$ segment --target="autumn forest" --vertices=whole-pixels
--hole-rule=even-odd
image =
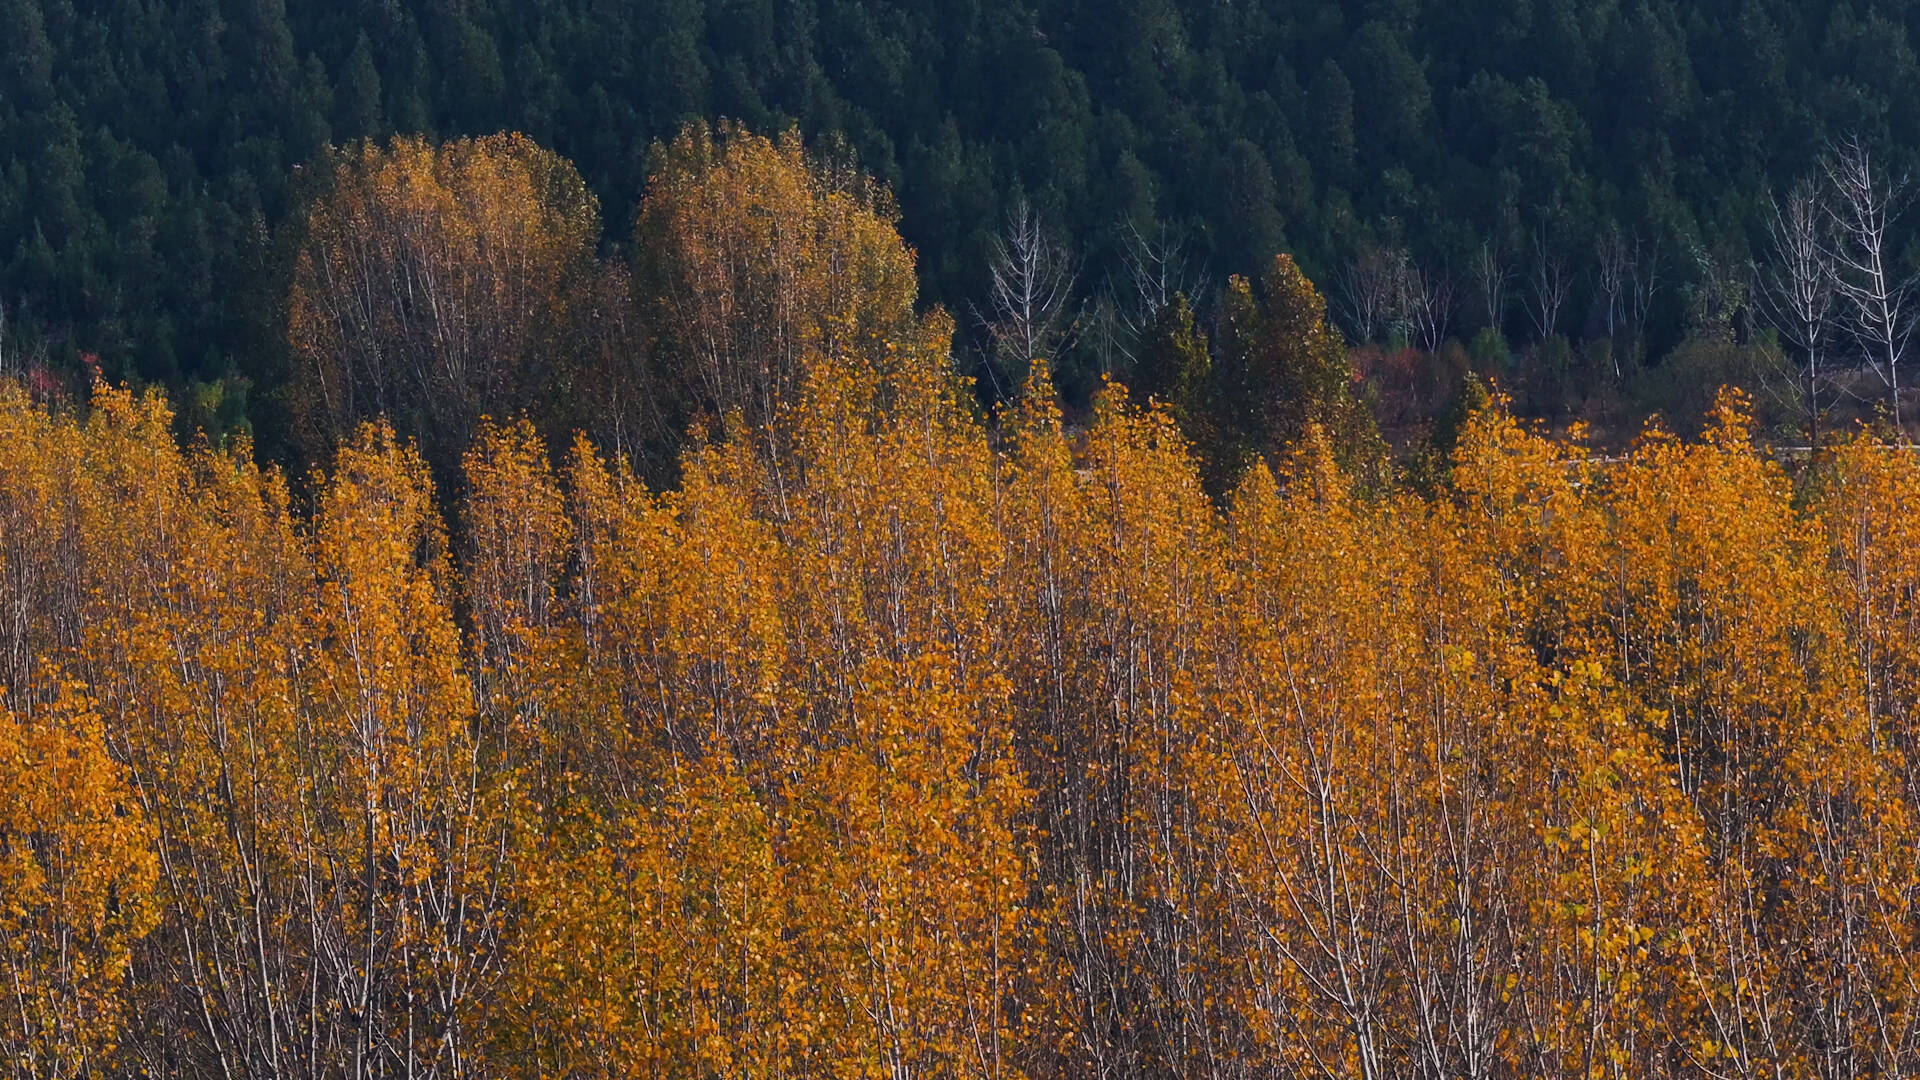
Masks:
[[[1655,418],[1615,445],[1523,418],[1497,372],[1459,372],[1420,439],[1391,439],[1323,290],[1285,253],[1221,283],[1207,313],[1172,286],[1128,337],[1131,362],[1064,407],[1047,343],[1045,244],[1016,226],[1000,252],[993,304],[958,315],[924,300],[890,189],[798,136],[695,123],[657,147],[628,258],[603,252],[600,202],[568,160],[521,135],[352,143],[315,164],[284,291],[289,467],[97,367],[84,396],[32,377],[0,378],[0,1072],[19,1078],[164,1077],[1324,1077],[1898,1077],[1920,1071],[1920,456],[1885,422],[1811,428],[1812,452],[1776,452],[1750,394],[1727,388],[1679,435]],[[1002,350],[995,391],[954,360],[962,320]]]

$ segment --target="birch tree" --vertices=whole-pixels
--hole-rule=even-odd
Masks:
[[[1817,454],[1820,410],[1819,383],[1821,368],[1834,329],[1833,320],[1839,282],[1828,234],[1831,219],[1820,189],[1810,178],[1795,185],[1783,199],[1769,197],[1767,228],[1772,258],[1758,270],[1756,296],[1764,316],[1783,341],[1802,356],[1802,408],[1805,413],[1809,445]]]
[[[417,439],[437,464],[454,462],[483,411],[528,408],[559,376],[560,329],[573,289],[590,285],[600,222],[597,202],[569,162],[517,135],[499,135],[436,146],[418,138],[397,138],[385,147],[367,144],[333,153],[325,195],[308,207],[289,300],[289,337],[297,361],[308,439],[317,451],[350,437],[359,423],[383,416]]]
[[[1532,264],[1527,279],[1528,290],[1524,298],[1528,314],[1539,341],[1544,341],[1557,333],[1562,309],[1570,296],[1572,285],[1572,274],[1564,258],[1549,246],[1542,232],[1535,236]]]
[[[1905,210],[1909,195],[1909,177],[1890,175],[1856,135],[1832,147],[1823,168],[1835,195],[1828,212],[1835,232],[1830,255],[1838,270],[1838,291],[1848,313],[1850,327],[1868,363],[1887,384],[1896,429],[1903,433],[1899,370],[1916,318],[1913,302],[1914,279],[1898,266],[1890,232]]]
[[[1052,361],[1071,339],[1075,321],[1073,294],[1079,270],[1071,254],[1051,237],[1038,213],[1022,199],[1009,213],[1002,233],[996,238],[989,262],[989,289],[986,310],[974,313],[992,348],[993,361],[988,368],[1000,396],[1008,396],[1035,361]],[[1158,283],[1149,281],[1148,289],[1158,292]]]

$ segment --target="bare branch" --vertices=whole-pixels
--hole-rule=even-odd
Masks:
[[[1832,218],[1821,187],[1810,177],[1795,185],[1783,202],[1770,196],[1767,228],[1772,257],[1767,266],[1755,268],[1755,297],[1762,315],[1786,345],[1804,358],[1800,406],[1805,411],[1810,446],[1818,446],[1819,378],[1833,328],[1838,280],[1828,231]]]
[[[1150,235],[1128,220],[1120,256],[1127,276],[1126,301],[1117,305],[1121,318],[1136,337],[1144,334],[1176,295],[1185,295],[1192,301],[1201,298],[1210,286],[1206,267],[1192,265],[1181,239],[1165,226],[1155,227]]]
[[[987,314],[979,317],[997,359],[1010,372],[1022,371],[1035,360],[1050,360],[1066,347],[1072,327],[1071,301],[1079,270],[1072,258],[1048,236],[1038,216],[1023,199],[1010,213],[1004,234],[996,239],[991,266]]]
[[[1626,295],[1626,309],[1633,342],[1637,347],[1645,347],[1646,329],[1653,302],[1663,284],[1659,276],[1660,251],[1657,242],[1644,242],[1637,232],[1632,239],[1632,252],[1627,266]]]
[[[1628,246],[1616,226],[1609,226],[1597,241],[1596,252],[1599,292],[1606,335],[1610,342],[1617,338],[1624,308],[1628,266],[1631,256]]]
[[[1850,328],[1867,362],[1889,386],[1896,427],[1901,428],[1899,366],[1915,324],[1912,277],[1901,277],[1893,265],[1888,233],[1907,205],[1910,183],[1908,175],[1890,177],[1878,168],[1870,151],[1855,135],[1833,145],[1824,164],[1825,176],[1835,195],[1827,211],[1835,234],[1827,249],[1837,269],[1837,291],[1850,318]]]
[[[1528,282],[1529,288],[1526,306],[1539,340],[1545,341],[1556,333],[1562,310],[1571,292],[1573,277],[1563,258],[1549,248],[1543,232],[1537,232],[1534,241],[1534,259]]]
[[[1397,327],[1404,328],[1406,284],[1408,261],[1404,252],[1367,245],[1347,262],[1335,279],[1344,318],[1354,342],[1361,344],[1372,343],[1391,333]]]
[[[1405,293],[1412,334],[1425,352],[1436,352],[1446,340],[1456,305],[1455,287],[1451,275],[1443,271],[1430,274],[1410,265],[1405,278]]]
[[[1479,290],[1487,325],[1497,332],[1503,332],[1508,304],[1508,289],[1512,276],[1511,268],[1506,263],[1504,253],[1491,241],[1483,243],[1474,259],[1473,272]]]

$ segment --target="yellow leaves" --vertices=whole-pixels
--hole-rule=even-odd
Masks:
[[[67,1076],[104,1068],[126,1018],[123,991],[133,947],[152,929],[158,916],[154,894],[158,869],[150,845],[153,833],[138,809],[124,769],[108,756],[103,721],[79,685],[66,685],[23,713],[0,707],[0,974],[9,990],[0,1000],[0,1050],[11,1076]]]
[[[717,132],[695,123],[657,152],[660,163],[650,179],[636,224],[643,293],[675,358],[666,373],[717,419],[746,426],[743,434],[762,440],[795,402],[810,366],[853,364],[869,375],[888,376],[903,358],[888,346],[915,337],[914,301],[917,289],[912,254],[897,235],[892,198],[871,181],[822,162],[810,161],[793,131],[774,141],[724,124]]]
[[[991,457],[948,385],[901,366],[888,376],[822,367],[808,373],[777,460],[739,439],[688,455],[681,490],[656,499],[580,444],[566,480],[566,523],[543,526],[554,503],[534,446],[509,432],[488,440],[469,463],[477,552],[518,550],[516,536],[572,536],[565,616],[549,633],[580,636],[579,670],[538,695],[545,757],[577,768],[541,785],[557,793],[519,894],[529,906],[529,931],[512,966],[515,1002],[500,1012],[506,1044],[566,1072],[619,1075],[694,1067],[782,1076],[831,1070],[849,1076],[890,1057],[933,1072],[982,1072],[979,1048],[1000,1037],[1014,984],[1030,984],[1032,853],[1020,820],[1032,797],[1013,758],[997,579],[1005,560]],[[489,572],[484,561],[468,574],[475,596],[497,594],[474,575]],[[511,645],[502,651],[502,678],[525,662]],[[898,342],[890,355],[932,346]],[[576,999],[595,1007],[555,1014]]]
[[[397,137],[384,147],[369,143],[331,152],[323,195],[307,207],[306,230],[288,303],[290,339],[299,367],[300,403],[318,453],[381,414],[435,449],[458,451],[484,408],[510,409],[532,404],[543,374],[550,393],[558,370],[549,360],[576,296],[594,281],[593,250],[599,239],[598,205],[570,163],[519,135],[505,134],[433,145],[417,137]]]
[[[461,645],[448,608],[450,575],[446,542],[424,462],[412,448],[400,444],[385,425],[367,425],[354,445],[343,448],[323,485],[313,550],[317,577],[313,629],[325,646],[317,652],[313,677],[319,689],[328,737],[338,738],[353,776],[373,785],[395,768],[400,786],[425,777],[413,770],[432,768],[432,755],[450,751],[451,741],[461,739],[473,702],[459,675]]]
[[[1179,429],[1107,392],[1084,431],[1067,432],[1042,363],[995,444],[940,368],[949,324],[911,319],[911,271],[882,197],[811,166],[793,143],[688,134],[648,199],[646,234],[677,245],[656,295],[718,355],[774,366],[713,369],[714,398],[763,435],[695,447],[677,490],[656,494],[581,438],[557,473],[530,422],[483,424],[451,498],[391,426],[358,428],[296,517],[284,481],[230,455],[174,447],[163,401],[103,388],[87,420],[48,416],[0,388],[0,608],[9,686],[0,732],[0,926],[87,939],[42,996],[59,1008],[94,989],[99,1027],[65,1029],[87,1053],[160,1030],[197,1069],[300,1071],[341,1046],[487,1072],[563,1075],[1029,1075],[1373,1070],[1408,1074],[1649,1074],[1792,1031],[1787,1050],[1740,1050],[1743,1070],[1805,1071],[1806,1018],[1844,998],[1911,1026],[1915,865],[1906,706],[1914,697],[1920,465],[1865,444],[1840,448],[1809,502],[1751,450],[1733,398],[1704,444],[1656,435],[1604,467],[1488,408],[1462,434],[1445,498],[1358,497],[1312,417],[1290,458],[1247,469],[1224,515],[1206,497]],[[436,156],[417,146],[370,164],[433,180]],[[140,986],[114,980],[153,915]],[[56,669],[85,679],[73,696],[34,690]],[[333,1000],[311,1013],[284,1007],[318,983]],[[1314,295],[1293,291],[1288,316],[1323,320]],[[1861,1047],[1881,1019],[1841,1018]]]
[[[502,427],[484,421],[477,442],[466,454],[468,556],[464,581],[489,672],[516,692],[527,692],[526,681],[544,682],[542,667],[552,660],[536,654],[558,647],[548,633],[560,614],[555,593],[573,533],[563,496],[548,467],[546,447],[525,419]]]

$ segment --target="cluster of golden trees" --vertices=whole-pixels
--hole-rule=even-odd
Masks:
[[[850,169],[810,159],[794,132],[772,141],[725,125],[717,131],[696,124],[653,152],[656,164],[637,218],[631,258],[599,258],[600,207],[570,162],[516,134],[433,144],[412,136],[335,151],[323,165],[302,224],[287,311],[297,375],[291,401],[306,451],[319,460],[363,422],[384,417],[443,474],[452,472],[483,415],[526,414],[546,432],[588,431],[618,456],[669,460],[689,419],[740,412],[749,424],[765,425],[795,392],[804,354],[857,355],[870,361],[915,327],[915,260],[895,229],[897,213],[887,192]]]
[[[1899,1075],[1920,1064],[1916,698],[1920,682],[1920,462],[1863,442],[1841,449],[1806,493],[1751,448],[1732,406],[1702,443],[1651,436],[1624,462],[1601,467],[1487,409],[1463,433],[1446,495],[1358,498],[1313,432],[1277,476],[1256,465],[1218,512],[1169,418],[1106,397],[1091,430],[1071,440],[1037,387],[996,450],[965,408],[935,339],[899,350],[889,371],[807,362],[797,402],[777,422],[781,461],[742,439],[693,451],[680,490],[655,493],[582,441],[558,462],[524,423],[483,429],[447,529],[422,460],[379,425],[364,426],[296,508],[285,481],[233,452],[177,448],[163,403],[103,389],[83,420],[0,391],[0,648],[7,682],[0,731],[0,1049],[14,1075],[1535,1075]]]
[[[309,440],[323,447],[350,435],[355,423],[374,416],[405,417],[457,446],[470,437],[472,424],[487,407],[521,406],[545,384],[573,374],[549,361],[573,330],[573,308],[597,283],[593,252],[601,231],[597,201],[569,162],[517,135],[504,135],[435,146],[417,138],[397,138],[386,148],[366,144],[334,153],[323,178],[325,192],[310,205],[288,307],[292,347],[302,360],[301,403]]]
[[[351,425],[325,468],[290,481],[237,446],[178,445],[164,401],[101,387],[85,412],[51,410],[0,384],[0,1061],[11,1076],[1401,1077],[1892,1077],[1920,1067],[1920,459],[1860,439],[1795,482],[1751,445],[1736,397],[1698,443],[1651,433],[1618,462],[1525,431],[1495,402],[1467,420],[1431,492],[1394,491],[1345,467],[1325,429],[1347,406],[1291,409],[1298,435],[1211,499],[1174,412],[1108,389],[1084,431],[1064,429],[1043,369],[991,428],[949,368],[945,317],[914,315],[911,277],[853,276],[842,253],[797,279],[739,263],[788,226],[760,216],[715,240],[709,277],[677,286],[680,341],[726,414],[684,453],[678,486],[656,491],[586,438],[552,447],[527,420],[483,421],[447,482],[383,421]],[[1299,292],[1301,318],[1261,313],[1250,289],[1237,338],[1283,365],[1298,353],[1245,327],[1321,340],[1317,294],[1282,263],[1266,292]],[[815,180],[827,206],[879,223],[884,202],[853,184]],[[878,225],[839,241],[892,267],[906,250]],[[751,309],[785,330],[730,325]],[[689,230],[662,210],[642,230]]]

